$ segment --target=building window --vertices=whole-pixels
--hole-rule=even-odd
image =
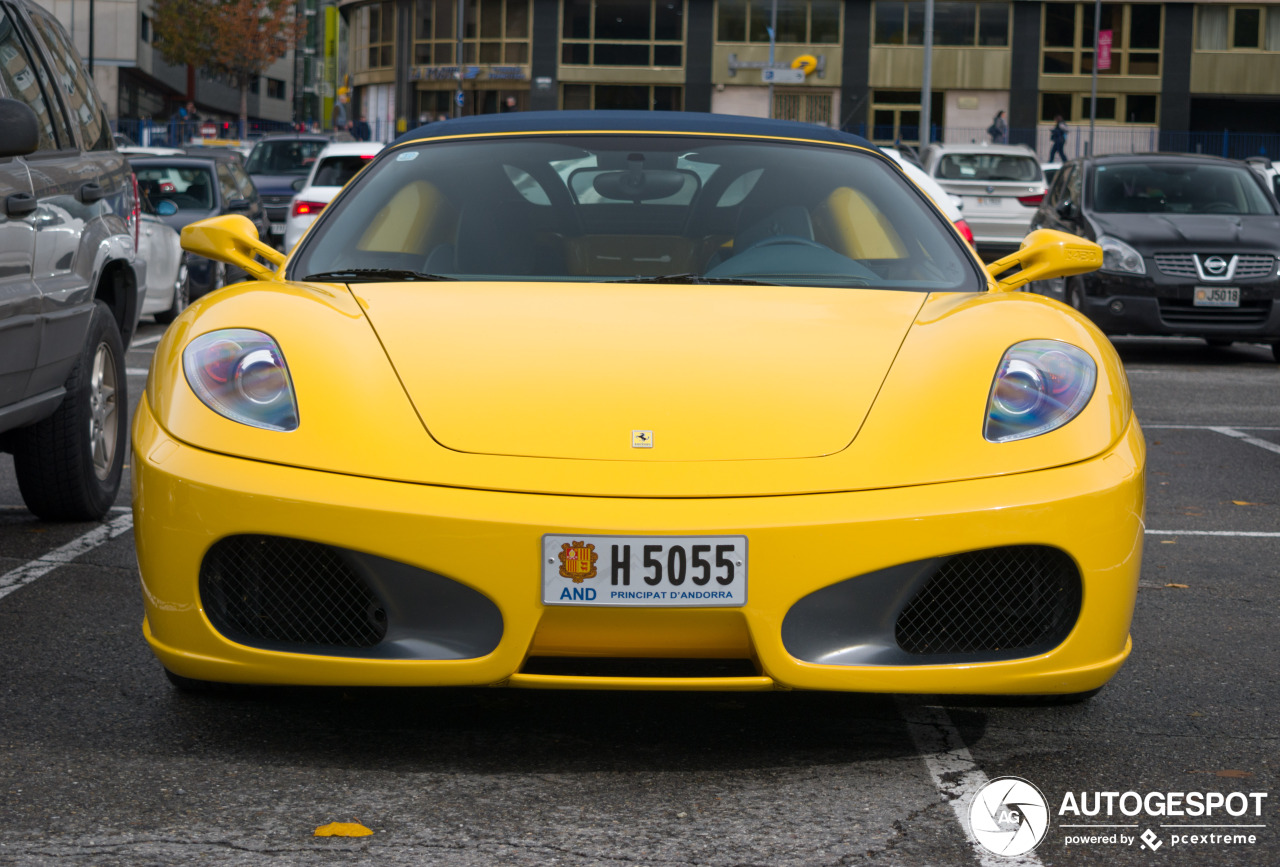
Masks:
[[[786,44],[838,44],[840,40],[840,26],[841,4],[838,0],[777,0],[777,23],[775,43]],[[717,42],[745,42],[768,43],[773,3],[769,0],[721,0],[717,5]]]
[[[1097,101],[1096,120],[1102,122],[1156,125],[1158,117],[1158,96],[1154,94],[1099,95]],[[1041,97],[1040,122],[1052,123],[1059,114],[1069,123],[1087,123],[1090,118],[1090,95],[1086,93],[1062,93],[1042,92]]]
[[[649,110],[680,111],[683,107],[683,91],[682,87],[637,85],[572,84],[562,86],[562,108],[569,110]]]
[[[1195,48],[1200,51],[1253,50],[1280,51],[1280,7],[1236,7],[1216,6],[1198,6]]]
[[[775,92],[773,102],[773,118],[811,123],[830,127],[833,122],[832,112],[833,100],[831,90],[809,92],[786,88]]]
[[[1010,33],[1010,4],[1006,2],[949,2],[941,0],[935,3],[934,20],[934,46],[963,47],[1005,47],[1009,45]],[[874,3],[873,42],[878,45],[923,45],[924,3],[919,1],[878,0]]]
[[[1109,68],[1097,70],[1101,75],[1159,76],[1161,72],[1161,45],[1163,18],[1163,6],[1154,4],[1121,4],[1103,3],[1097,29],[1113,33]],[[1042,70],[1043,74],[1090,75],[1094,68],[1094,3],[1072,5],[1051,3],[1043,5],[1042,26]]]
[[[286,84],[283,80],[279,80],[271,78],[266,78],[266,94],[268,98],[282,100],[286,98]]]
[[[561,63],[571,65],[679,67],[683,65],[684,21],[684,0],[564,0],[562,21]]]
[[[351,38],[353,46],[353,71],[361,71],[394,68],[394,3],[384,2],[361,7],[355,10],[352,17]]]
[[[147,14],[142,13],[140,19],[139,36],[142,42],[150,44],[151,40],[151,20]]]
[[[532,0],[464,0],[462,64],[527,64],[530,56],[530,28]],[[414,65],[458,65],[457,0],[415,0]]]

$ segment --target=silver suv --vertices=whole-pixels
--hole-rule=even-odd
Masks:
[[[1047,189],[1043,172],[1034,153],[1022,145],[970,145],[931,145],[922,156],[923,167],[947,192],[963,199],[963,214],[973,234],[975,247],[985,255],[1003,255],[1015,250],[1029,230],[1031,221]]]
[[[117,152],[101,101],[65,31],[46,11],[26,0],[0,0],[0,448],[13,453],[17,479],[24,500],[33,513],[47,520],[89,520],[101,518],[115,499],[121,480],[127,437],[125,349],[138,321],[145,289],[144,266],[135,256],[139,215],[136,186],[125,158]]]

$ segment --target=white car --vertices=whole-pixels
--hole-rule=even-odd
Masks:
[[[946,191],[963,198],[965,219],[973,231],[976,246],[980,252],[1002,255],[1017,249],[1030,228],[1031,221],[1047,189],[1042,168],[1035,154],[1023,145],[951,144],[932,144],[922,154],[922,166]]]
[[[896,161],[902,168],[905,174],[933,200],[943,212],[946,217],[954,223],[961,234],[971,245],[974,240],[973,233],[963,218],[963,201],[960,197],[952,195],[946,191],[931,177],[915,164],[905,159],[897,149],[890,147],[882,147],[881,150]]]
[[[141,199],[142,210],[138,234],[138,255],[146,264],[146,289],[142,310],[142,315],[153,315],[157,322],[168,324],[182,312],[189,302],[190,290],[186,254],[181,248],[179,233],[160,217],[174,215],[178,208],[172,201],[162,200],[152,208],[150,201]]]
[[[327,144],[315,160],[310,172],[292,200],[286,221],[283,250],[291,250],[317,216],[351,178],[383,148],[384,144],[377,142],[342,142]]]

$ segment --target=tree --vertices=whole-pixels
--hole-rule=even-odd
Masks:
[[[295,14],[295,0],[155,0],[153,25],[156,46],[166,62],[200,68],[225,79],[240,92],[239,116],[243,130],[247,123],[247,98],[250,85],[262,75],[271,64],[284,57],[297,40],[305,25],[305,17]]]

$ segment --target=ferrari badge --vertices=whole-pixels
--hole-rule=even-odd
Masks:
[[[581,541],[575,541],[571,544],[565,542],[561,546],[561,551],[558,556],[561,563],[559,573],[561,577],[571,578],[575,584],[596,576],[597,572],[595,564],[599,557],[595,550],[595,544],[587,544]]]

